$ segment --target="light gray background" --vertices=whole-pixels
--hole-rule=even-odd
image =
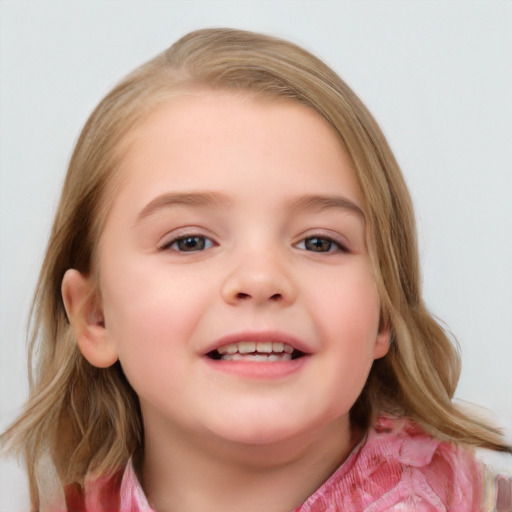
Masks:
[[[457,393],[459,398],[486,406],[505,427],[512,442],[512,40],[512,3],[506,0],[302,1],[298,0],[222,1],[1,1],[0,7],[0,430],[14,418],[26,395],[24,332],[30,302],[67,161],[77,134],[95,104],[128,71],[159,52],[190,30],[210,26],[229,26],[266,32],[294,40],[323,58],[354,88],[379,121],[400,163],[415,201],[419,230],[425,297],[432,311],[447,323],[462,345],[463,371]],[[0,511],[22,510],[29,507],[21,472],[12,462],[0,462]]]

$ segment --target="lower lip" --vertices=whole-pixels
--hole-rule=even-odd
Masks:
[[[298,372],[302,369],[310,358],[309,356],[303,356],[294,360],[265,362],[266,361],[240,361],[216,360],[204,357],[205,362],[214,370],[231,374],[241,377],[255,379],[276,379],[283,378]]]

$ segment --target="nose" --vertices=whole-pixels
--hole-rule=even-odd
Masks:
[[[258,253],[240,255],[238,264],[234,265],[222,285],[221,295],[225,302],[232,305],[249,304],[259,305],[272,304],[287,306],[295,302],[298,290],[295,281],[286,265],[286,261],[280,261],[276,254],[268,254],[262,255],[259,250]]]

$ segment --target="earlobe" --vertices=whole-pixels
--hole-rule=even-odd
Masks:
[[[118,358],[116,347],[109,338],[104,319],[102,310],[90,279],[84,276],[78,271],[74,269],[68,269],[64,275],[61,286],[61,293],[66,311],[76,342],[81,353],[93,366],[105,368],[110,366],[116,362]]]

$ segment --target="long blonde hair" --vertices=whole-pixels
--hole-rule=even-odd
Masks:
[[[1,438],[10,450],[22,454],[27,464],[33,507],[38,507],[40,494],[35,463],[48,454],[63,485],[83,481],[87,472],[111,473],[124,465],[130,456],[143,450],[143,426],[137,397],[118,363],[107,369],[92,367],[79,352],[66,317],[60,290],[64,271],[72,267],[89,276],[94,275],[97,243],[116,188],[116,173],[123,147],[131,130],[169,97],[194,87],[249,92],[256,96],[297,101],[315,110],[335,129],[352,162],[365,202],[367,236],[372,266],[381,299],[383,320],[391,326],[393,341],[387,356],[375,362],[363,392],[350,412],[353,425],[366,429],[375,413],[382,411],[411,416],[435,437],[503,451],[510,451],[496,429],[459,411],[451,402],[459,376],[460,361],[456,348],[422,303],[414,218],[409,194],[395,159],[376,121],[349,87],[323,62],[294,44],[271,37],[230,29],[211,29],[189,33],[166,51],[128,75],[95,109],[83,129],[71,159],[33,303],[30,336],[30,397],[24,412]]]

